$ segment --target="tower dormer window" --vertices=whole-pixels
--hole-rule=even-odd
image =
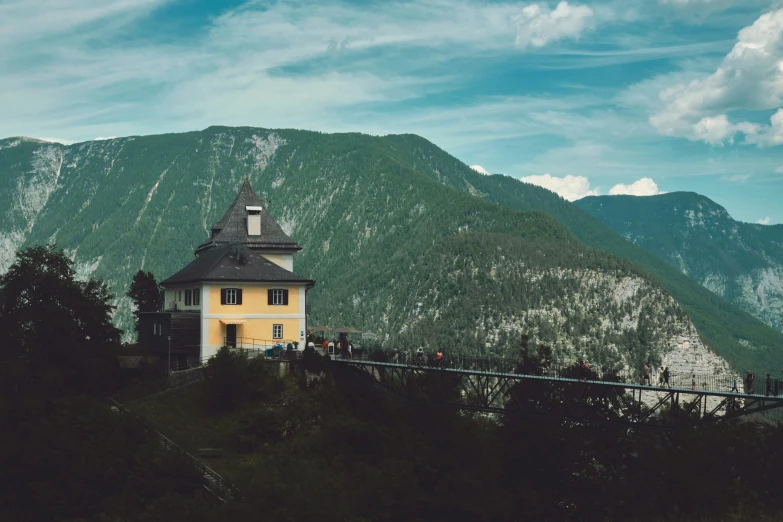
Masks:
[[[262,207],[258,206],[246,206],[247,214],[247,230],[249,236],[257,236],[261,235],[261,215]]]

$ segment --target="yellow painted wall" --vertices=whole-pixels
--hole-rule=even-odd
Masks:
[[[292,254],[263,254],[264,257],[271,262],[287,270],[291,271],[293,267],[292,259],[293,259]]]
[[[210,288],[210,295],[209,314],[295,314],[299,314],[299,287],[285,285],[253,286],[233,285],[227,282],[224,288],[243,288],[242,305],[220,305],[220,287],[214,286]],[[288,306],[276,305],[268,305],[268,291],[272,288],[289,290],[289,302]]]
[[[273,324],[283,324],[283,339],[279,341],[284,344],[288,342],[299,341],[300,325],[300,319],[247,319],[247,324],[237,324],[237,337],[252,338],[258,341],[279,342],[272,339],[273,335]],[[214,345],[222,345],[224,341],[226,332],[226,325],[221,323],[219,319],[209,319],[209,344]]]

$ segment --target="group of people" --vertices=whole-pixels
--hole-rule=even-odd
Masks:
[[[773,379],[769,373],[767,372],[765,384],[765,396],[778,395],[777,384],[778,386],[778,381]],[[745,379],[745,392],[748,394],[755,394],[755,374],[748,370]],[[731,390],[733,392],[739,393],[737,385],[738,380],[740,377],[738,376],[734,378],[733,386]]]
[[[441,367],[444,365],[445,361],[443,352],[441,348],[439,348],[435,356],[434,363],[436,367]],[[423,348],[417,348],[416,357],[416,363],[420,365],[426,365],[426,357]]]
[[[336,343],[332,340],[321,339],[319,343],[324,352],[332,354],[343,354],[346,358],[351,359],[353,358],[354,348],[352,342],[341,337]],[[309,341],[307,346],[314,349],[316,345],[314,340]]]
[[[661,366],[658,372],[658,386],[671,388],[670,380],[671,374],[669,367]],[[747,370],[745,381],[745,392],[753,395],[754,391],[755,374]],[[769,372],[766,376],[766,396],[777,395],[776,385],[777,381],[773,380]],[[652,386],[650,376],[650,371],[649,366],[645,364],[643,370],[643,383]],[[740,377],[738,376],[733,379],[733,385],[730,391],[739,393],[738,384]],[[695,373],[691,374],[691,389],[696,390],[696,380]]]
[[[668,367],[661,366],[658,372],[658,386],[671,388],[670,379],[671,377],[671,373]],[[649,366],[645,363],[643,370],[643,384],[645,383],[650,386],[652,386],[650,376],[650,370]],[[695,375],[692,375],[692,389],[695,389]]]

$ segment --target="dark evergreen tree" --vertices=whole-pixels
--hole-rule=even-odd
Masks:
[[[146,272],[139,270],[134,276],[132,282],[126,295],[130,297],[133,301],[135,306],[134,314],[135,320],[135,330],[138,331],[139,312],[155,312],[160,310],[162,305],[162,300],[159,286],[152,272]]]
[[[28,376],[46,387],[84,392],[106,392],[116,381],[117,361],[110,349],[119,343],[120,331],[110,322],[114,307],[109,304],[110,296],[104,283],[93,279],[83,282],[75,280],[71,261],[62,251],[51,245],[30,247],[17,253],[16,261],[0,279],[0,359],[15,369],[12,374],[23,383]]]

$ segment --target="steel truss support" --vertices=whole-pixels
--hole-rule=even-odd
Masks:
[[[364,382],[408,401],[459,408],[465,410],[504,414],[515,411],[521,414],[552,417],[584,423],[603,423],[662,428],[726,420],[783,406],[783,397],[752,396],[697,390],[661,388],[603,381],[582,381],[573,379],[440,368],[357,360],[334,360],[335,364],[345,365]],[[526,384],[521,390],[514,387],[521,383]]]

